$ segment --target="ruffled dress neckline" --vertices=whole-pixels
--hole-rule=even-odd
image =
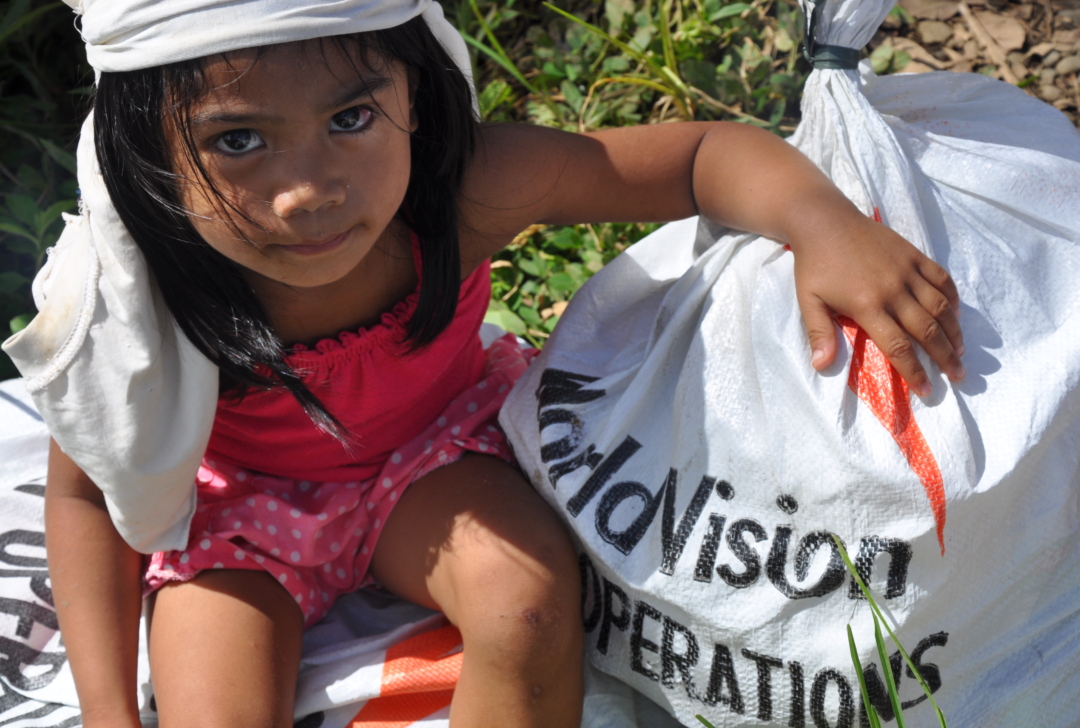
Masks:
[[[422,269],[419,237],[410,229],[410,245],[417,281],[415,290],[381,315],[380,322],[353,330],[345,330],[334,336],[323,338],[311,346],[300,343],[293,345],[285,355],[286,363],[301,362],[310,363],[321,358],[339,356],[358,349],[368,349],[376,345],[397,353],[405,351],[406,327],[417,307],[422,279]]]

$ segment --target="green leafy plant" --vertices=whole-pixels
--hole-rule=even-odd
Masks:
[[[526,339],[535,346],[541,346],[551,333],[571,296],[595,273],[620,252],[655,229],[656,225],[632,224],[565,227],[533,226],[517,237],[513,243],[492,259],[492,300],[485,320]]]
[[[904,69],[912,60],[910,54],[902,50],[896,49],[889,43],[883,43],[871,53],[870,60],[875,73],[879,75],[898,72]]]
[[[33,0],[0,0],[0,323],[0,327],[15,332],[25,327],[35,313],[30,293],[30,282],[44,261],[46,249],[54,244],[64,226],[60,214],[76,210],[75,160],[71,152],[86,98],[86,80],[91,78],[69,8],[62,3]],[[7,356],[0,356],[0,379],[18,375]]]

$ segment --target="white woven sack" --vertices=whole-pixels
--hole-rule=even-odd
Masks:
[[[691,219],[666,226],[612,263],[577,294],[542,354],[510,396],[501,418],[527,475],[565,519],[581,544],[587,648],[592,663],[664,705],[687,726],[699,712],[717,726],[867,726],[844,629],[851,622],[874,703],[890,719],[868,608],[846,573],[828,534],[841,537],[954,726],[1079,726],[1074,705],[1080,682],[1080,135],[1059,112],[1006,84],[975,74],[942,73],[876,78],[865,65],[860,71],[816,70],[806,82],[801,126],[790,141],[816,162],[859,207],[880,218],[951,272],[963,302],[967,379],[953,385],[923,356],[935,389],[925,401],[911,395],[857,329],[845,330],[836,364],[816,374],[794,290],[792,255],[774,242]],[[885,0],[842,0],[824,6],[816,41],[858,49],[866,44],[893,4]],[[908,726],[936,726],[932,710],[910,673],[895,659]]]

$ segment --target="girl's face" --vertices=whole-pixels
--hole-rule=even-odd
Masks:
[[[215,249],[244,268],[253,284],[260,279],[303,288],[325,285],[339,280],[359,265],[385,231],[402,203],[410,177],[410,132],[417,128],[407,67],[389,59],[368,65],[357,50],[353,58],[333,43],[292,43],[272,48],[256,60],[256,51],[240,51],[209,63],[206,72],[212,91],[191,108],[190,127],[198,157],[217,190],[241,215],[224,207],[197,175],[174,132],[171,152],[183,178],[181,196],[197,232]]]

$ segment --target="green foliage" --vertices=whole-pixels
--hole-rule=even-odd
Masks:
[[[533,0],[458,0],[447,4],[475,55],[483,116],[488,121],[527,121],[578,131],[631,124],[682,119],[737,119],[783,132],[797,119],[800,90],[808,70],[797,51],[795,39],[798,35],[797,6],[793,0],[758,0],[749,4],[719,0],[652,0],[644,4],[626,0],[572,0],[555,4]]]
[[[904,69],[912,60],[910,55],[905,51],[896,49],[889,43],[883,43],[874,50],[870,56],[871,63],[876,74],[881,75],[898,72]]]
[[[55,242],[63,226],[61,214],[76,209],[75,161],[72,152],[87,89],[83,88],[92,77],[83,59],[82,44],[74,27],[72,13],[63,3],[34,0],[0,0],[0,207],[0,323],[0,336],[26,328],[34,312],[29,283],[43,262],[46,249]],[[7,356],[0,357],[0,380],[17,375]]]
[[[492,260],[492,302],[485,320],[527,339],[535,346],[541,346],[551,333],[569,299],[583,283],[620,252],[659,226],[643,224],[608,224],[568,227],[533,226],[517,237],[513,243]]]

